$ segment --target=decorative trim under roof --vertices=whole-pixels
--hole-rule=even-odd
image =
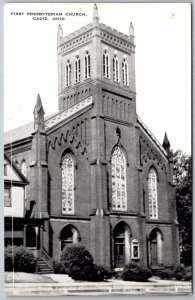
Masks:
[[[45,128],[46,130],[61,122],[63,120],[64,120],[78,112],[84,108],[85,108],[92,104],[93,103],[92,98],[92,96],[91,96],[87,98],[74,105],[73,106],[49,119],[46,121],[45,122]]]
[[[137,120],[138,122],[144,129],[154,142],[163,153],[167,158],[167,153],[160,143],[152,133],[146,125],[137,114]]]

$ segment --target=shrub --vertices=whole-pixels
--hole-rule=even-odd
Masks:
[[[9,246],[5,248],[5,254],[4,252],[5,258],[5,271],[13,271],[13,257],[12,246]]]
[[[126,266],[125,267],[123,272],[122,273],[122,279],[126,281],[132,281],[143,282],[147,281],[151,276],[152,278],[152,273],[148,268],[140,266],[141,265],[135,264],[133,264],[131,263]]]
[[[174,273],[173,270],[167,269],[163,269],[165,270],[162,270],[158,272],[158,277],[159,275],[160,279],[167,279],[168,280],[174,277]]]
[[[111,278],[112,277],[112,273],[110,269],[107,267],[100,265],[98,265],[94,264],[92,269],[91,272],[90,279],[88,280],[95,281],[103,281]]]
[[[89,280],[93,271],[93,257],[85,247],[78,245],[72,245],[65,247],[62,252],[60,258],[64,265],[66,273],[70,275],[73,279],[80,280]]]
[[[192,267],[188,266],[190,267],[186,267],[185,270],[185,274],[183,279],[186,281],[188,281],[192,280]]]
[[[8,246],[5,251],[5,269],[6,271],[10,271],[14,270],[16,272],[21,272],[34,273],[36,268],[36,261],[32,252],[28,251],[25,247],[21,246],[20,247],[14,246]]]
[[[177,264],[174,269],[174,275],[177,281],[178,280],[182,280],[185,276],[185,270],[183,266],[178,264]]]
[[[66,274],[66,272],[64,264],[62,261],[55,261],[54,264],[54,273],[57,274]]]

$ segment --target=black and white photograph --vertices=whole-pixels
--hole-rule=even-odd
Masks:
[[[4,8],[4,271],[4,295],[9,296],[117,296],[127,295],[146,296],[152,295],[171,296],[192,295],[192,169],[191,146],[191,3],[5,3]]]

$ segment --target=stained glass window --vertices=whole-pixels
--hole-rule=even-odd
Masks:
[[[157,193],[157,175],[155,170],[153,169],[151,169],[148,176],[148,191],[149,209],[149,217],[152,219],[158,219],[158,210]]]
[[[62,160],[62,214],[73,214],[74,212],[74,164],[72,156],[70,153],[66,153]]]
[[[113,210],[122,211],[126,211],[127,209],[127,202],[126,181],[126,160],[125,156],[123,152],[119,146],[117,146],[114,151],[112,155],[111,161],[112,175],[112,208]]]

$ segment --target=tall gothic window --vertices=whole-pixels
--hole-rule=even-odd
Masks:
[[[62,214],[73,214],[74,212],[74,163],[72,155],[70,153],[66,153],[62,159]]]
[[[66,76],[66,87],[70,86],[71,84],[71,64],[69,60],[68,60],[66,64],[65,70]]]
[[[117,82],[118,82],[120,81],[119,76],[119,62],[117,56],[116,58],[116,54],[113,58],[113,80]]]
[[[79,56],[76,56],[75,65],[75,83],[76,83],[80,82],[81,76],[81,64]]]
[[[110,78],[110,67],[109,56],[107,50],[105,50],[103,54],[103,76],[106,78]]]
[[[122,72],[123,80],[123,84],[127,86],[129,85],[128,70],[128,64],[125,58],[122,63]]]
[[[90,68],[91,70],[90,63],[90,55],[88,51],[85,52],[84,63],[84,77],[85,79],[90,78],[91,74],[90,76]]]
[[[148,192],[149,210],[149,217],[152,219],[158,219],[158,208],[157,191],[157,175],[155,170],[153,169],[151,169],[148,175]]]
[[[126,211],[127,209],[127,201],[126,180],[126,159],[124,154],[122,150],[119,146],[116,146],[113,153],[111,158],[112,178],[112,209],[118,211]]]

